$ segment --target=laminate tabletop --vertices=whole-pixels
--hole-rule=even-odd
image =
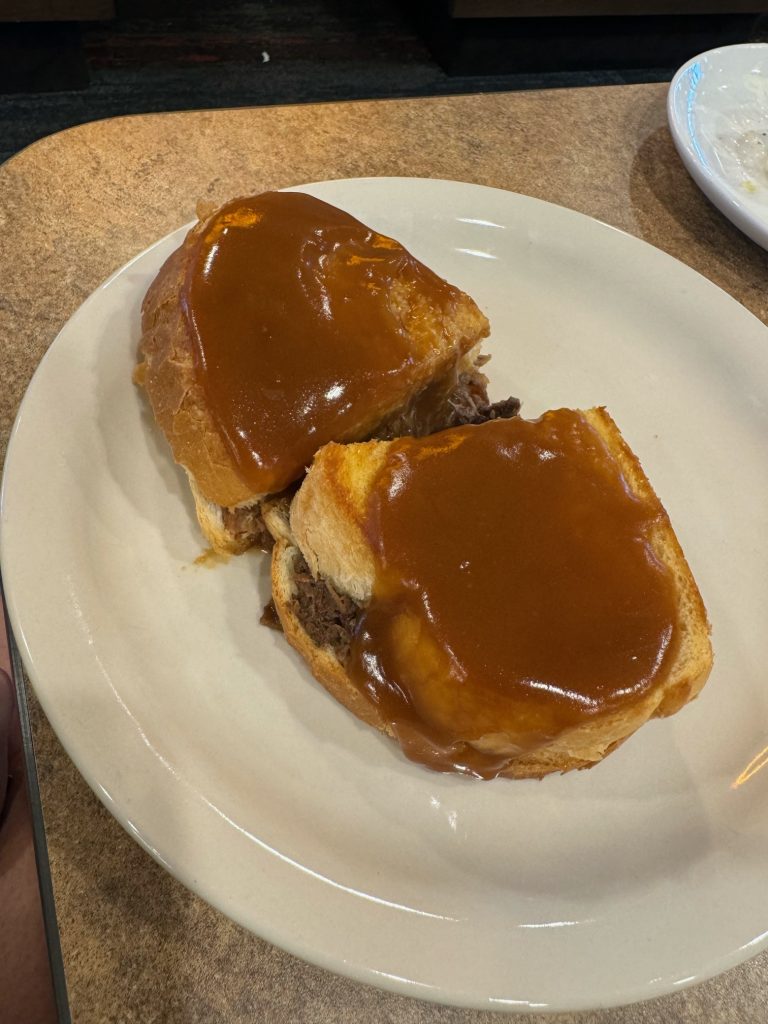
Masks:
[[[700,193],[679,161],[666,126],[664,84],[209,111],[132,116],[83,125],[37,142],[0,167],[0,328],[3,346],[0,433],[3,454],[20,400],[38,363],[66,320],[106,277],[155,240],[194,217],[196,203],[324,179],[391,175],[455,179],[508,189],[576,209],[652,243],[699,271],[768,323],[768,256],[728,223]],[[500,1014],[438,1006],[364,986],[303,962],[241,929],[185,888],[152,860],[104,809],[69,760],[32,695],[33,727],[62,948],[75,1024],[268,1021],[272,1024],[397,1022],[471,1024],[502,1019]],[[662,999],[623,1008],[556,1016],[564,1024],[662,1024],[670,1021],[745,1024],[768,1019],[768,952],[716,978]]]

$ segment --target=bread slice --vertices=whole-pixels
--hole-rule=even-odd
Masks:
[[[199,523],[210,545],[217,550],[236,554],[267,538],[261,508],[265,493],[255,493],[245,482],[212,416],[196,371],[193,340],[183,306],[184,286],[198,243],[222,211],[206,208],[179,248],[166,261],[148,291],[142,307],[142,334],[134,380],[147,391],[156,421],[168,439],[175,460],[186,469],[192,489]],[[386,409],[371,423],[367,409],[360,409],[359,429],[355,436],[334,438],[343,441],[426,432],[469,421],[473,406],[487,404],[486,379],[480,370],[487,357],[480,355],[480,341],[490,333],[487,319],[470,297],[462,292],[451,310],[417,291],[406,278],[392,281],[390,305],[413,348],[414,371],[411,394],[395,407]],[[442,398],[435,404],[435,392]]]
[[[353,683],[344,667],[350,641],[338,637],[339,630],[346,638],[354,629],[355,611],[370,602],[376,571],[375,557],[365,531],[368,503],[375,481],[386,460],[389,443],[375,441],[347,446],[327,445],[318,454],[291,507],[289,527],[282,519],[282,533],[273,550],[272,571],[273,599],[286,637],[307,663],[315,678],[342,704],[368,724],[392,736],[394,731],[375,706]],[[629,706],[594,717],[537,748],[512,757],[499,774],[516,778],[540,778],[550,773],[590,767],[613,751],[650,718],[672,715],[698,694],[709,675],[712,663],[710,629],[702,599],[666,513],[661,512],[648,538],[658,559],[671,570],[678,607],[679,638],[675,655],[649,691]],[[639,463],[606,410],[596,407],[581,414],[603,441],[636,496],[657,500]],[[319,627],[306,612],[308,586],[312,603],[326,589],[332,600],[319,602],[325,609],[327,629]],[[514,738],[500,733],[491,738],[484,749],[504,751],[514,746]]]

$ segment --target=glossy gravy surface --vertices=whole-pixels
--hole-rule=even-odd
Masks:
[[[369,502],[367,528],[378,561],[373,598],[360,621],[348,667],[354,682],[379,706],[409,757],[436,769],[494,777],[513,755],[531,750],[597,714],[636,702],[652,685],[677,643],[677,600],[671,573],[654,556],[649,534],[664,513],[657,499],[636,499],[599,436],[580,413],[560,409],[534,421],[512,419],[450,430],[418,442],[406,437],[393,445]]]
[[[209,219],[196,243],[184,288],[183,306],[194,344],[197,374],[213,417],[243,479],[255,493],[277,493],[300,476],[318,448],[329,441],[359,439],[410,395],[431,339],[426,329],[420,337],[418,320],[403,323],[403,296],[408,289],[417,288],[424,300],[451,314],[461,293],[410,255],[397,241],[374,232],[348,214],[308,195],[275,192],[233,201]]]

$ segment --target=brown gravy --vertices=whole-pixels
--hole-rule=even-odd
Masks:
[[[666,515],[657,499],[635,497],[599,435],[580,413],[561,409],[533,421],[513,419],[459,428],[418,441],[407,437],[394,443],[370,500],[366,527],[378,561],[373,598],[362,614],[348,665],[352,680],[378,705],[409,757],[437,769],[494,778],[515,754],[530,751],[598,714],[632,705],[652,686],[677,642],[678,603],[672,573],[656,559],[650,540],[654,525]]]
[[[193,340],[197,373],[211,412],[241,476],[257,495],[278,492],[300,476],[319,447],[328,442],[359,439],[411,396],[421,365],[434,341],[421,320],[428,302],[450,316],[461,293],[413,257],[397,242],[370,229],[345,212],[305,194],[272,192],[227,203],[206,223],[196,243],[181,300]],[[411,314],[406,294],[414,288],[422,298]]]

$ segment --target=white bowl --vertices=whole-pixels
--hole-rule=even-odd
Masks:
[[[735,225],[763,248],[768,248],[768,43],[751,43],[718,48],[692,58],[673,77],[668,96],[668,119],[674,143],[688,171],[705,194]]]

